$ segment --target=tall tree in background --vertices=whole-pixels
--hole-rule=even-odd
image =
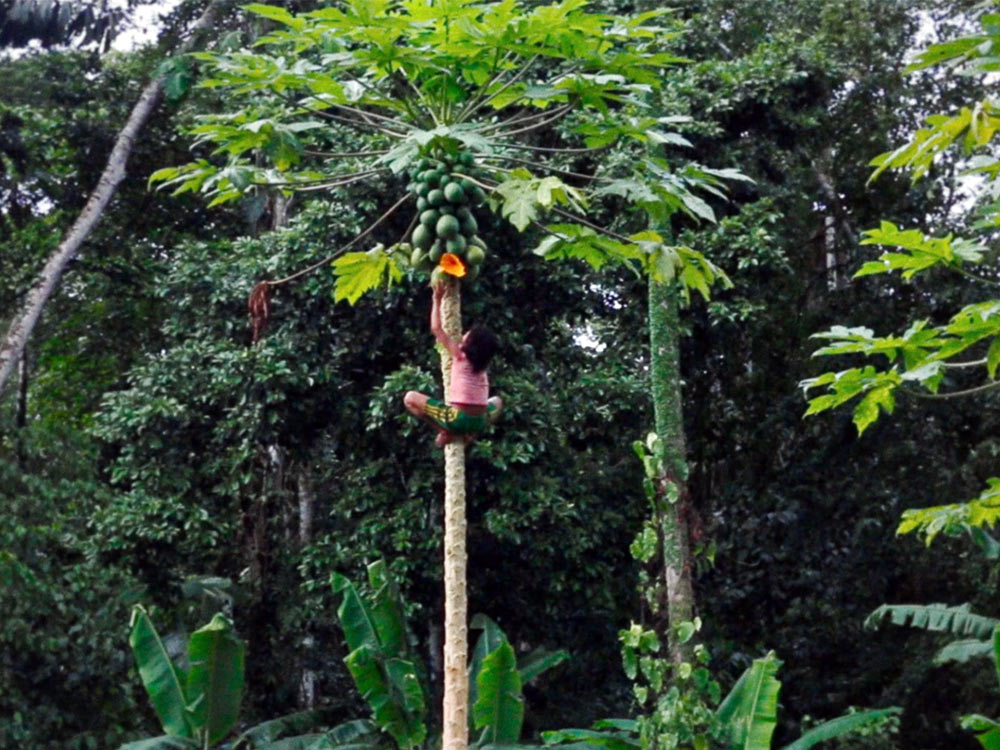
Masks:
[[[127,162],[142,129],[163,96],[165,79],[158,74],[144,89],[117,138],[108,159],[106,167],[74,225],[46,263],[39,276],[39,280],[10,324],[0,348],[0,396],[11,378],[45,306],[70,262],[74,259],[100,219],[124,178]],[[214,26],[224,7],[223,0],[209,4],[190,30],[188,39],[181,44],[179,53],[184,54],[198,42],[198,34]]]

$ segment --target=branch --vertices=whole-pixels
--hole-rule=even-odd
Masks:
[[[517,71],[517,73],[505,83],[496,91],[480,102],[474,102],[464,108],[457,118],[455,122],[462,122],[466,117],[470,116],[478,109],[488,104],[524,76],[531,67],[539,58],[539,54],[537,53],[532,57]]]
[[[593,148],[570,148],[572,147],[558,148],[544,147],[513,143],[498,143],[497,146],[503,148],[518,149],[541,152],[562,153],[592,153],[602,151],[612,147],[609,145]]]
[[[959,266],[952,266],[959,274],[976,281],[994,286],[1000,287],[1000,281],[980,276],[972,273]]]
[[[298,271],[287,277],[277,280],[271,280],[262,282],[269,286],[276,286],[284,284],[303,276],[330,262],[351,248],[385,221],[405,202],[413,197],[413,193],[407,193],[366,229],[345,245],[326,258]]]
[[[904,386],[898,386],[901,390],[909,395],[919,398],[931,400],[947,400],[980,393],[1000,387],[1000,381],[996,381],[979,386],[955,392],[941,394],[927,393],[911,389]]]
[[[978,360],[952,363],[948,362],[941,363],[946,367],[951,368],[964,368],[981,366],[987,364],[987,358]]]
[[[303,149],[303,153],[307,155],[328,158],[356,158],[376,156],[381,156],[389,152],[386,150],[376,150],[349,152],[327,152],[307,149]]]
[[[551,116],[567,108],[571,108],[572,104],[567,103],[551,110],[542,110],[519,115],[506,120],[488,125],[481,129],[480,133],[485,134],[515,124],[521,125],[533,119],[539,119]]]
[[[339,175],[333,175],[321,178],[302,180],[280,181],[267,182],[263,181],[255,181],[251,184],[263,186],[281,186],[314,185],[320,183],[324,183],[329,180],[346,180],[353,181],[354,178],[358,178],[372,176],[388,168],[378,168],[380,169],[367,170],[354,173]]]
[[[534,130],[556,121],[565,115],[572,109],[572,105],[566,105],[561,111],[557,110],[551,117],[547,119],[526,127],[498,134],[494,136],[489,136],[490,139],[499,138],[506,138],[529,131]]]
[[[625,236],[604,228],[592,223],[565,210],[553,206],[549,209],[554,213],[568,219],[575,221],[596,231],[623,242],[635,245],[635,241]]]
[[[499,48],[498,48],[493,67],[495,72],[492,77],[475,91],[470,97],[469,101],[459,114],[460,119],[469,115],[479,106],[483,98],[482,94],[498,81],[510,69],[497,70],[499,65],[517,56],[517,53],[512,51],[505,53],[503,58],[499,60]]]
[[[484,157],[484,159],[500,159],[539,168],[552,173],[588,180],[596,181],[613,182],[611,178],[602,177],[594,175],[589,175],[551,167],[540,165],[536,162],[531,161],[508,156],[497,155]]]
[[[354,127],[364,133],[369,134],[365,127],[372,128],[378,132],[400,138],[405,137],[405,134],[398,133],[382,127],[374,123],[366,121],[359,122],[358,120],[333,114],[322,110],[310,107],[281,92],[273,91],[276,95],[298,108],[319,116]],[[329,107],[335,105],[328,103]]]

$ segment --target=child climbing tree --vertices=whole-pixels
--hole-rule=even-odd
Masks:
[[[351,242],[291,277],[260,282],[250,300],[255,336],[262,334],[273,290],[330,263],[337,276],[335,297],[352,303],[379,286],[428,278],[434,286],[444,390],[453,383],[451,369],[463,354],[460,297],[494,263],[527,263],[528,257],[499,256],[484,230],[493,212],[536,239],[535,255],[550,259],[581,258],[596,267],[619,262],[659,283],[696,288],[705,295],[720,271],[693,249],[671,246],[657,230],[675,211],[710,219],[711,209],[691,191],[706,188],[717,193],[720,180],[735,174],[689,165],[676,169],[650,149],[686,144],[681,136],[664,130],[672,119],[653,116],[645,100],[662,81],[663,68],[681,61],[664,47],[678,32],[656,24],[662,10],[627,17],[587,12],[583,0],[570,0],[528,8],[513,0],[485,4],[471,0],[356,0],[297,15],[277,6],[247,5],[259,24],[270,29],[248,48],[199,54],[205,76],[199,85],[225,91],[230,112],[201,116],[195,145],[215,147],[206,158],[155,173],[150,181],[174,188],[174,194],[199,191],[215,205],[267,192],[340,192],[362,181],[375,181],[399,198]],[[465,440],[451,439],[457,430],[445,423],[445,680],[443,748],[457,750],[468,745],[465,588]],[[621,223],[637,230],[613,231],[590,218],[595,205],[635,219]],[[370,243],[405,206],[410,222],[402,236]],[[628,157],[601,162],[600,151],[613,147]],[[423,400],[410,395],[407,407],[428,416]]]

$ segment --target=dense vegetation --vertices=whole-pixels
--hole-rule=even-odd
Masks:
[[[59,46],[6,59],[0,115],[0,320],[10,320],[95,183],[127,112],[150,76],[168,74],[168,98],[141,134],[119,193],[49,302],[16,380],[0,396],[0,613],[0,747],[109,748],[159,732],[128,647],[130,611],[141,603],[171,645],[225,611],[246,644],[246,686],[239,729],[309,706],[327,710],[327,726],[369,715],[343,660],[351,649],[336,616],[344,590],[331,587],[331,573],[360,582],[369,563],[383,559],[400,587],[415,654],[426,663],[431,723],[440,698],[442,478],[426,429],[404,415],[400,395],[408,389],[438,392],[425,277],[413,272],[351,305],[334,301],[336,279],[328,266],[274,292],[266,332],[252,344],[246,302],[258,281],[288,276],[349,242],[406,189],[394,174],[292,197],[261,189],[209,209],[201,196],[148,190],[150,174],[191,161],[193,128],[234,107],[217,89],[192,86],[210,64],[204,59],[161,64],[175,32],[201,9],[185,6],[169,20],[160,45],[126,54]],[[943,150],[922,182],[888,172],[869,185],[869,160],[904,143],[928,115],[983,100],[982,79],[933,67],[903,74],[916,49],[979,29],[966,6],[905,0],[698,2],[673,5],[668,53],[690,62],[670,67],[647,103],[670,119],[668,141],[565,154],[554,165],[568,175],[621,173],[651,148],[671,161],[740,171],[749,178],[708,199],[715,224],[677,212],[664,228],[727,272],[733,287],[692,296],[681,312],[680,356],[695,604],[712,676],[726,692],[753,661],[773,649],[783,661],[779,744],[850,708],[901,705],[904,711],[842,747],[976,748],[959,715],[996,715],[997,684],[989,659],[934,662],[941,638],[897,629],[865,630],[865,618],[882,603],[966,603],[984,616],[998,614],[996,551],[983,530],[956,521],[930,546],[894,532],[904,511],[974,498],[996,473],[995,393],[924,403],[902,397],[895,412],[859,432],[851,409],[806,418],[800,381],[858,364],[846,356],[826,368],[810,335],[837,325],[866,326],[886,336],[921,318],[941,326],[983,294],[966,276],[934,272],[904,284],[883,276],[849,280],[879,250],[859,243],[882,220],[939,235],[972,231],[971,188],[958,178],[968,154]],[[643,713],[623,664],[618,634],[633,622],[663,628],[646,592],[660,565],[636,540],[650,511],[634,446],[653,428],[646,277],[621,264],[556,263],[532,252],[545,235],[482,211],[478,230],[491,248],[482,275],[464,297],[465,318],[495,327],[504,342],[491,381],[508,403],[501,426],[471,447],[468,459],[470,609],[499,623],[520,659],[537,647],[568,650],[571,658],[525,684],[524,741],[537,741],[539,732]],[[224,53],[275,29],[268,20],[232,10],[208,47]],[[571,120],[529,134],[536,149],[574,145]],[[348,153],[368,147],[355,130],[327,124],[326,145]],[[614,198],[594,206],[592,221],[632,231]],[[370,241],[390,244],[407,232],[411,216],[393,216]],[[986,226],[977,273],[995,282],[990,227]],[[630,14],[659,6],[605,0],[591,10]]]

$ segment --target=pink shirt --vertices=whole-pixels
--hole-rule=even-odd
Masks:
[[[487,405],[489,393],[489,382],[486,370],[479,372],[474,372],[470,363],[464,353],[460,352],[453,360],[449,393],[449,402],[453,404],[464,404],[474,406],[483,406]]]

